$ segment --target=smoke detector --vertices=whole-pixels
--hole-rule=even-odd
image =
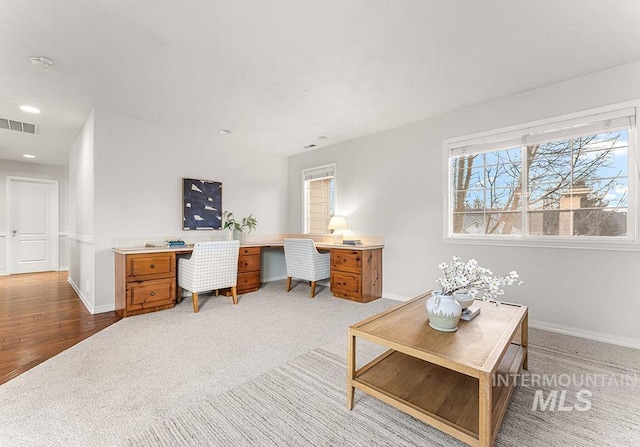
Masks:
[[[34,66],[35,67],[41,69],[48,69],[52,67],[54,62],[53,60],[48,58],[44,56],[35,56],[30,58],[31,61]]]

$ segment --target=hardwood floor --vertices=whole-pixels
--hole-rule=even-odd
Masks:
[[[114,323],[121,318],[114,312],[93,315],[89,313],[67,281],[67,272],[47,272],[41,273],[0,276],[0,384],[4,383]]]

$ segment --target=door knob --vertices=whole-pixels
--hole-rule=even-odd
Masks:
[[[12,230],[13,237],[14,236],[17,234],[17,230]]]

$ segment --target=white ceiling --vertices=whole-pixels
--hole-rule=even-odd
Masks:
[[[235,0],[213,1],[105,0],[1,0],[0,5],[0,117],[36,123],[40,132],[36,136],[0,129],[0,159],[25,161],[23,153],[37,154],[36,163],[67,165],[68,151],[93,106],[181,128],[211,131],[212,138],[224,138],[224,148],[247,147],[283,154],[300,153],[307,144],[328,145],[421,120],[442,113],[634,61],[640,60],[640,2],[636,0],[495,0],[491,1],[435,0]],[[37,70],[28,58],[42,55],[55,60],[53,69]],[[43,113],[33,116],[17,109],[20,104],[37,105]],[[234,133],[224,136],[217,133],[223,127]]]

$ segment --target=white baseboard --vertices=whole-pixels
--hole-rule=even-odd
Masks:
[[[262,282],[271,282],[285,279],[287,278],[286,273],[284,276],[281,275],[279,276],[270,277],[264,278],[260,281]]]
[[[97,314],[102,313],[115,311],[115,303],[112,305],[105,305],[94,307],[94,311],[90,313],[94,314]]]
[[[69,271],[69,267],[67,266],[65,267],[60,267],[59,266],[58,271]]]
[[[0,276],[6,276],[9,274],[5,271],[0,271]]]
[[[88,299],[86,297],[77,286],[69,276],[68,282],[74,290],[84,305],[91,314],[96,314],[108,312],[115,311],[115,304],[105,305],[100,306],[96,307],[89,303]]]
[[[558,325],[535,320],[529,320],[529,327],[572,336],[607,343],[622,346],[638,349],[640,349],[640,340],[627,337],[623,337],[611,334],[589,331],[583,329],[566,327]]]
[[[383,293],[382,297],[385,298],[397,301],[403,302],[407,301],[413,297],[410,297],[383,292]]]
[[[75,284],[71,277],[68,277],[67,281],[71,286],[74,290],[86,308],[91,314],[94,314],[93,310],[93,306],[91,305],[86,297],[81,291],[79,287]]]

